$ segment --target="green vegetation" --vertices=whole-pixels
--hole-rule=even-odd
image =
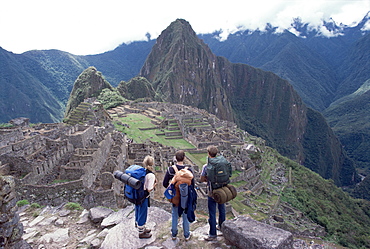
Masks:
[[[340,140],[349,156],[355,161],[358,172],[365,176],[370,174],[370,110],[370,91],[368,91],[370,84],[370,78],[356,92],[337,101],[325,110],[324,114],[333,130]]]
[[[121,81],[117,87],[117,89],[122,96],[127,99],[133,100],[140,99],[153,99],[155,95],[155,91],[152,86],[151,84],[146,78],[142,77],[136,77],[131,79],[129,82]]]
[[[69,202],[65,205],[66,210],[67,209],[72,210],[83,210],[83,208],[79,203]]]
[[[200,169],[201,169],[203,165],[207,162],[207,153],[193,153],[187,152],[186,154],[190,159],[191,160],[197,165],[199,165]]]
[[[0,128],[14,127],[13,126],[13,125],[9,123],[0,123]]]
[[[113,91],[114,88],[105,80],[101,73],[102,72],[97,71],[95,67],[89,67],[82,72],[78,77],[75,82],[66,106],[65,117],[68,117],[71,111],[72,111],[82,102],[87,98],[98,97],[104,89],[109,89]],[[112,93],[107,93],[102,96],[104,101],[110,102],[117,101],[117,97]],[[114,95],[113,99],[109,98]]]
[[[117,106],[122,104],[127,100],[123,98],[117,90],[112,90],[107,88],[102,90],[97,99],[97,100],[103,104],[103,106],[105,109],[117,107]]]
[[[30,204],[28,200],[24,199],[22,200],[17,201],[16,205],[19,207],[26,206],[24,205],[29,205]]]
[[[36,209],[41,208],[41,205],[37,203],[32,203],[30,206],[31,208]]]
[[[368,201],[352,198],[346,193],[339,188],[335,186],[333,180],[325,180],[317,174],[302,166],[284,157],[279,156],[279,161],[292,169],[293,186],[285,188],[282,194],[281,200],[287,202],[307,215],[311,219],[324,227],[328,234],[326,239],[339,242],[341,245],[352,248],[370,248],[370,204]]]
[[[126,133],[128,138],[134,139],[135,143],[142,143],[148,140],[152,141],[157,142],[166,146],[172,146],[178,149],[190,149],[195,147],[184,139],[167,139],[162,135],[157,135],[164,132],[160,130],[152,123],[151,124],[151,119],[144,115],[140,114],[129,114],[125,117],[117,118],[114,120],[114,124],[117,130]],[[129,127],[117,124],[119,123],[125,124]],[[142,128],[152,128],[143,130]]]

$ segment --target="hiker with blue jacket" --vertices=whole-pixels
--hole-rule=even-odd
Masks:
[[[153,157],[149,155],[144,158],[143,162],[143,166],[146,170],[146,173],[144,183],[145,198],[143,202],[139,205],[135,205],[135,224],[139,232],[139,238],[141,239],[145,238],[149,238],[152,236],[151,231],[151,229],[146,228],[145,223],[146,225],[148,210],[149,205],[150,207],[150,201],[149,196],[150,198],[150,193],[154,190],[156,183],[156,178],[154,172],[154,159]]]
[[[204,240],[209,241],[217,240],[217,229],[220,230],[222,224],[226,219],[226,212],[225,203],[221,204],[216,202],[212,196],[213,189],[221,187],[228,184],[232,173],[231,165],[229,161],[221,155],[217,156],[218,152],[218,148],[212,145],[207,147],[208,157],[208,162],[203,167],[200,179],[201,182],[207,182],[208,196],[208,203],[209,219],[208,221],[210,226],[209,235]],[[214,182],[209,179],[209,175],[213,169],[217,169],[219,171],[224,171],[224,176],[222,181],[218,182]],[[218,208],[219,213],[218,222],[218,227],[216,221],[216,208]]]
[[[183,150],[180,150],[175,153],[176,164],[168,168],[164,177],[163,186],[166,188],[172,183],[176,185],[176,195],[170,201],[172,204],[172,226],[171,230],[172,240],[176,240],[178,232],[178,223],[179,213],[181,213],[183,224],[183,229],[185,241],[189,240],[191,235],[190,230],[190,223],[186,214],[179,212],[179,209],[181,212],[180,199],[180,195],[178,187],[181,183],[186,183],[190,185],[194,186],[194,182],[193,173],[191,165],[184,165],[185,153]],[[185,172],[190,171],[187,178],[183,179],[179,182],[176,178],[176,172],[183,169],[187,169]]]

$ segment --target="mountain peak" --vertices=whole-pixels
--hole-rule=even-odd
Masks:
[[[101,73],[95,67],[91,66],[83,71],[78,77],[75,82],[72,90],[67,104],[65,114],[66,118],[73,109],[74,109],[82,102],[86,99],[94,96],[98,96],[101,91],[106,88],[113,90],[111,85],[105,80]]]
[[[177,42],[181,42],[185,44],[190,42],[195,43],[193,42],[198,43],[198,38],[190,23],[183,19],[177,19],[171,23],[161,34],[156,40],[160,42],[164,42],[169,45],[169,44],[173,44]]]
[[[197,107],[208,111],[223,119],[233,120],[233,113],[224,88],[221,85],[221,81],[217,62],[217,58],[203,41],[199,39],[189,23],[181,18],[173,22],[161,33],[146,60],[140,72],[140,76],[147,78],[157,93],[159,98],[169,102],[182,104]]]

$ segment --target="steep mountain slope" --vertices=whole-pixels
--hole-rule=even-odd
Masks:
[[[344,96],[331,104],[323,113],[336,134],[341,141],[350,157],[355,161],[361,173],[365,175],[370,175],[370,143],[368,142],[370,137],[370,128],[369,124],[370,118],[369,104],[370,96],[370,43],[370,33],[355,43],[350,52],[350,56],[346,60],[341,67],[343,74],[348,76],[340,85],[337,91],[337,96]]]
[[[130,79],[137,75],[152,47],[155,41],[152,40],[147,42],[136,42],[129,44],[122,44],[114,50],[98,55],[80,56],[74,55],[58,50],[35,50],[26,52],[22,54],[14,54],[0,48],[0,84],[1,90],[0,106],[2,107],[0,113],[0,123],[6,123],[11,119],[23,116],[29,118],[32,123],[43,122],[61,122],[67,102],[75,80],[87,67],[94,66],[100,71],[104,71],[108,81],[117,86],[120,81]],[[22,101],[17,101],[17,99],[22,99]]]
[[[225,57],[235,63],[244,63],[273,72],[290,82],[306,104],[315,109],[321,111],[328,107],[330,103],[337,99],[353,92],[364,82],[364,78],[354,76],[368,75],[368,67],[365,62],[366,57],[358,56],[369,51],[364,43],[363,50],[357,50],[357,56],[354,47],[357,41],[367,35],[370,31],[364,28],[370,17],[370,12],[356,27],[336,25],[334,21],[323,23],[332,33],[332,37],[322,36],[320,30],[310,28],[309,24],[296,20],[292,23],[293,33],[299,33],[299,37],[287,31],[280,33],[275,32],[277,28],[268,24],[265,32],[248,30],[229,35],[228,39],[224,41],[219,41],[219,33],[199,35],[216,55]],[[362,58],[362,62],[354,58]]]
[[[365,84],[354,93],[342,98],[335,102],[328,108],[324,112],[325,115],[330,125],[341,141],[347,152],[356,162],[362,174],[366,175],[370,175],[370,105],[370,79],[365,82]]]
[[[41,83],[51,91],[56,98],[65,105],[72,88],[72,84],[68,84],[68,82],[73,82],[77,77],[89,64],[79,56],[76,56],[69,53],[57,50],[48,50],[42,51],[32,50],[19,55],[19,62],[23,64]]]
[[[74,83],[66,108],[65,115],[67,118],[71,111],[77,107],[80,103],[84,101],[84,99],[92,97],[96,97],[100,94],[103,89],[108,89],[113,90],[113,88],[103,77],[101,73],[97,71],[95,67],[89,67],[81,73]]]
[[[184,20],[178,19],[162,32],[140,72],[141,76],[145,77],[152,83],[155,90],[163,96],[165,101],[193,106],[205,109],[223,119],[234,120],[242,128],[267,140],[269,144],[278,149],[282,154],[290,157],[321,174],[326,178],[333,178],[337,185],[350,185],[357,181],[357,176],[353,164],[344,153],[340,143],[326,123],[322,115],[306,107],[299,96],[288,82],[271,73],[260,70],[244,64],[234,64],[222,57],[215,56],[203,42],[197,38],[189,23]],[[318,129],[322,133],[318,135],[314,132]]]
[[[164,30],[157,40],[145,62],[140,72],[140,76],[147,78],[152,84],[160,98],[169,102],[195,106],[207,110],[221,118],[230,120],[234,120],[232,109],[225,90],[221,84],[220,68],[218,68],[217,58],[203,42],[199,40],[189,24],[183,20],[177,20]]]
[[[45,73],[41,68],[34,64],[32,60],[6,51],[0,47],[0,122],[7,122],[14,118],[21,117],[25,117],[29,118],[31,122],[36,122],[40,121],[47,122],[56,122],[62,118],[63,114],[63,104],[53,93],[50,88],[46,87],[40,79],[35,76],[34,69],[40,74]]]
[[[127,81],[134,77],[138,75],[140,69],[143,65],[145,60],[154,44],[155,44],[155,40],[151,40],[147,41],[139,41],[133,42],[129,44],[122,44],[115,49],[101,54],[84,56],[82,58],[88,62],[92,66],[96,67],[99,71],[103,72],[108,82],[110,82],[113,86],[117,86],[121,80]]]
[[[366,80],[370,79],[370,34],[367,35],[358,40],[351,48],[349,55],[341,65],[340,70],[345,78],[340,84],[337,91],[337,99],[352,93],[356,91]]]
[[[334,97],[334,89],[335,75],[330,67],[320,55],[305,45],[302,39],[287,31],[281,34],[277,34],[273,30],[266,32],[256,31],[250,34],[250,31],[240,32],[229,36],[226,41],[220,42],[211,35],[205,35],[201,36],[216,55],[223,56],[235,63],[245,63],[264,70],[273,72],[291,83],[307,105],[318,110],[323,110],[329,105]]]

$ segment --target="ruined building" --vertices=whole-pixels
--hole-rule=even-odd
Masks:
[[[12,204],[21,199],[26,199],[31,203],[56,206],[71,202],[79,203],[86,208],[101,206],[116,208],[124,207],[127,203],[122,194],[123,184],[113,177],[113,172],[117,170],[124,171],[129,165],[141,163],[146,155],[151,155],[155,158],[156,174],[159,183],[155,191],[152,204],[165,208],[170,208],[163,195],[164,190],[161,183],[165,172],[172,163],[176,148],[149,141],[139,143],[127,138],[123,133],[116,130],[112,123],[114,116],[118,117],[132,113],[140,113],[149,117],[154,125],[162,130],[166,139],[183,138],[194,145],[195,149],[188,149],[188,153],[205,153],[208,145],[212,144],[217,145],[225,157],[231,162],[233,167],[240,174],[231,181],[246,181],[245,185],[237,187],[240,192],[247,190],[258,196],[266,187],[260,179],[260,169],[258,160],[252,160],[250,155],[261,152],[259,147],[264,145],[264,141],[239,130],[234,123],[220,120],[213,115],[198,109],[175,104],[153,102],[149,103],[138,103],[117,107],[108,111],[99,112],[100,108],[95,106],[93,102],[80,103],[75,114],[70,116],[68,123],[26,125],[0,129],[0,175],[12,177],[14,181],[14,194],[12,194]],[[198,196],[198,210],[207,210],[206,200],[205,185],[197,182]],[[202,165],[197,165],[187,158],[189,164],[193,165],[197,180]],[[11,208],[2,201],[2,209],[11,210],[16,208]],[[10,223],[0,221],[0,229],[4,229],[3,225]],[[11,218],[13,224],[17,224],[16,219]],[[8,229],[8,235],[13,233]]]

